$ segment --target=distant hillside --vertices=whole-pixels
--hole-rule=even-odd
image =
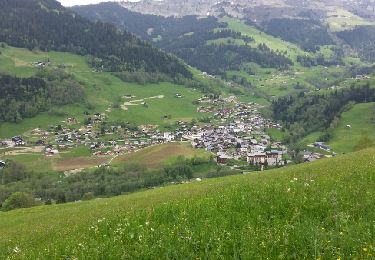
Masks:
[[[193,15],[204,16],[211,15],[215,16],[228,15],[235,17],[242,18],[246,17],[259,22],[275,18],[281,18],[294,17],[304,10],[310,10],[316,15],[328,17],[330,13],[343,10],[363,19],[375,19],[375,2],[372,0],[314,0],[310,1],[292,0],[251,0],[238,0],[234,1],[226,0],[221,1],[215,0],[187,0],[183,1],[167,0],[160,1],[154,0],[141,0],[139,1],[123,1],[121,4],[130,10],[147,14],[155,14],[165,16],[178,16]]]
[[[131,34],[124,31],[119,31],[112,25],[101,23],[94,23],[61,6],[56,0],[5,0],[0,2],[0,42],[5,42],[12,46],[32,49],[36,48],[45,51],[54,50],[92,56],[89,60],[91,65],[98,69],[108,71],[133,71],[142,69],[148,72],[159,72],[174,77],[178,74],[188,77],[192,76],[186,67],[176,58],[157,49],[152,47],[148,44],[141,41]]]
[[[196,16],[185,16],[180,18],[172,17],[165,17],[153,15],[146,15],[129,11],[116,3],[103,3],[98,5],[82,6],[74,7],[73,10],[86,17],[94,21],[102,21],[115,24],[121,29],[128,30],[142,38],[163,49],[176,55],[189,64],[197,68],[210,74],[223,75],[229,70],[237,70],[245,63],[253,62],[258,64],[263,67],[276,68],[286,68],[293,63],[283,53],[270,49],[264,45],[251,45],[253,38],[227,28],[227,24],[211,16],[205,18],[201,18]]]
[[[306,51],[315,51],[319,50],[319,47],[325,45],[331,45],[335,44],[328,32],[326,27],[322,25],[319,21],[311,19],[300,19],[280,18],[276,18],[271,20],[265,24],[265,31],[270,34],[281,38],[287,41],[292,42],[297,44]]]
[[[103,258],[110,259],[217,259],[223,258],[254,259],[371,259],[375,252],[374,243],[375,195],[375,179],[374,148],[332,159],[326,159],[311,163],[259,173],[250,173],[246,175],[207,180],[181,185],[175,185],[119,197],[58,205],[46,206],[0,213],[0,250],[3,258],[18,259],[84,258],[95,259]]]
[[[174,40],[180,36],[192,32],[203,32],[218,27],[224,26],[218,22],[218,19],[212,16],[204,18],[198,18],[197,16],[189,15],[180,18],[174,17],[165,17],[157,15],[147,15],[140,13],[131,11],[123,7],[117,3],[109,2],[106,2],[95,5],[75,6],[71,9],[84,17],[94,21],[100,21],[114,24],[121,28],[133,33],[145,40],[150,41],[154,40],[156,42],[162,41],[164,42]]]
[[[344,40],[348,44],[357,51],[360,57],[365,60],[371,62],[375,62],[375,26],[358,26],[353,29],[344,31],[338,33],[338,36]]]

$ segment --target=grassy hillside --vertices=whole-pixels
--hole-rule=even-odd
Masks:
[[[341,8],[337,8],[337,9],[329,11],[327,15],[326,21],[331,31],[339,31],[351,29],[355,27],[355,26],[366,25],[374,25],[374,23],[370,21],[356,15],[346,10]]]
[[[347,259],[371,259],[375,253],[374,241],[375,197],[375,174],[374,148],[357,153],[345,155],[334,159],[325,159],[312,163],[259,173],[196,182],[184,185],[173,186],[107,199],[61,205],[46,206],[0,213],[0,250],[5,258],[94,258],[216,258],[229,257],[250,259],[261,258],[274,259],[278,258]]]
[[[278,50],[283,52],[286,51],[288,57],[295,61],[298,55],[305,55],[309,53],[303,51],[301,48],[296,45],[270,35],[259,30],[252,26],[247,25],[243,22],[233,18],[225,17],[220,21],[227,23],[229,28],[233,30],[241,33],[244,35],[249,36],[254,38],[253,46],[256,46],[262,43],[266,44],[270,48],[275,51]]]
[[[332,147],[334,151],[339,152],[351,152],[363,136],[367,136],[371,139],[375,141],[375,103],[366,103],[364,104],[358,104],[348,111],[342,114],[339,126],[334,130],[332,139],[329,143]],[[351,125],[353,127],[348,129],[347,125]]]
[[[344,85],[347,77],[346,70],[346,66],[325,66],[321,65],[309,67],[305,67],[297,61],[297,57],[307,56],[311,58],[321,56],[328,60],[334,56],[333,51],[334,46],[322,46],[316,53],[304,51],[296,44],[291,43],[280,38],[273,36],[261,31],[255,27],[247,24],[243,21],[228,17],[224,17],[220,21],[227,23],[229,28],[246,36],[252,37],[255,40],[249,44],[253,47],[264,44],[275,51],[285,52],[285,55],[292,60],[294,64],[290,67],[288,71],[281,71],[271,68],[263,68],[254,63],[244,64],[242,70],[236,71],[227,71],[228,79],[234,76],[246,79],[250,84],[256,88],[258,92],[264,93],[267,97],[278,97],[301,91],[314,91],[317,89],[325,89],[339,84]],[[207,43],[224,43],[238,45],[244,45],[241,41],[233,39],[219,39]],[[351,61],[347,56],[346,63]]]
[[[65,66],[65,71],[74,75],[76,79],[84,84],[88,99],[87,103],[72,105],[57,108],[54,110],[64,112],[65,116],[59,116],[55,113],[51,114],[43,113],[34,118],[23,120],[20,124],[4,123],[0,124],[0,138],[9,137],[14,135],[21,134],[28,130],[38,127],[46,127],[49,125],[54,124],[73,116],[82,122],[83,116],[83,112],[88,110],[89,106],[93,112],[106,113],[109,121],[115,121],[117,120],[128,121],[138,124],[148,124],[163,125],[171,121],[184,120],[188,121],[197,116],[196,107],[192,102],[200,97],[201,93],[181,86],[168,83],[151,84],[141,85],[130,83],[125,83],[110,73],[102,72],[94,72],[88,65],[84,57],[68,53],[54,52],[29,51],[25,49],[8,47],[4,48],[0,48],[0,72],[6,73],[22,77],[28,77],[33,75],[38,71],[32,64],[33,62],[42,61],[49,59],[52,67]],[[114,103],[119,103],[127,101],[120,98],[125,95],[131,95],[135,96],[137,100],[146,98],[148,104],[148,108],[138,105],[129,106],[127,111],[120,108],[112,108]],[[171,119],[167,122],[161,118],[165,115],[171,115]],[[176,93],[183,95],[182,100],[175,97]],[[151,98],[156,96],[161,98]]]

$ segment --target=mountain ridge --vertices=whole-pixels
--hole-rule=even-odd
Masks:
[[[348,11],[357,13],[360,16],[375,19],[375,2],[371,0],[360,0],[356,1],[342,0],[329,1],[325,0],[306,1],[288,0],[275,0],[271,1],[259,0],[246,1],[248,0],[227,1],[207,0],[202,1],[194,0],[189,0],[181,2],[170,0],[157,1],[151,0],[141,0],[136,2],[128,1],[119,2],[119,4],[133,11],[150,14],[155,14],[165,16],[180,16],[191,15],[206,16],[211,15],[215,16],[226,15],[230,15],[241,18],[246,17],[256,19],[258,13],[271,8],[279,11],[282,16],[287,15],[291,12],[298,12],[304,9],[308,9],[318,13],[339,8],[343,8]]]

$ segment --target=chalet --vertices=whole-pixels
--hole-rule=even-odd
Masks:
[[[44,131],[39,128],[35,128],[37,129],[33,129],[31,132],[31,135],[36,136],[48,136],[49,134],[48,132]]]
[[[331,148],[323,142],[315,142],[314,145],[314,147],[318,148],[328,151],[332,150],[331,149]]]
[[[223,153],[218,153],[216,159],[217,163],[220,164],[225,164],[229,162],[227,161],[233,158]]]
[[[25,143],[21,137],[17,136],[16,136],[12,138],[12,142],[13,142],[15,146],[21,146],[25,145]]]
[[[41,68],[46,66],[47,64],[45,62],[37,61],[39,62],[34,62],[32,63],[34,67],[36,67]]]
[[[304,162],[312,162],[317,160],[321,158],[322,156],[322,155],[318,153],[308,152],[310,151],[305,151],[304,154]]]
[[[165,132],[163,135],[163,139],[168,142],[172,142],[170,141],[174,140],[175,137],[174,134],[173,134],[169,132]]]
[[[6,167],[6,165],[5,161],[0,160],[0,169],[2,169]]]
[[[45,149],[45,155],[50,156],[52,156],[57,154],[60,152],[56,149],[55,149],[51,146],[47,146]]]
[[[256,165],[265,164],[266,160],[267,160],[267,156],[265,152],[253,152],[248,154],[247,159],[248,164],[252,165]]]
[[[257,152],[249,153],[247,158],[247,162],[251,165],[262,165],[267,164],[272,166],[276,166],[283,165],[284,163],[282,159],[282,152],[273,150],[272,151],[264,152]]]
[[[272,151],[266,152],[267,157],[267,161],[268,165],[275,166],[280,166],[284,164],[284,162],[282,158],[283,153],[280,151],[274,150],[270,150]]]

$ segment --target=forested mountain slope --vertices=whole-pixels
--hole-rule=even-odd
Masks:
[[[149,72],[161,72],[173,77],[180,74],[186,77],[191,77],[191,73],[187,69],[179,60],[172,56],[160,51],[141,41],[128,32],[118,30],[112,25],[101,23],[94,23],[82,17],[63,7],[55,0],[5,0],[0,2],[0,42],[4,42],[16,47],[22,47],[30,49],[38,48],[44,51],[53,50],[58,51],[71,52],[82,55],[91,55],[90,64],[97,69],[108,71],[133,71],[142,69]]]
[[[258,64],[263,67],[283,69],[292,64],[291,60],[285,57],[284,53],[272,50],[265,45],[259,45],[253,44],[253,38],[227,28],[227,24],[212,16],[203,18],[195,16],[185,16],[180,18],[172,17],[165,17],[153,15],[146,15],[129,11],[116,3],[102,3],[97,5],[83,6],[73,7],[73,10],[86,17],[94,21],[102,21],[115,24],[121,29],[130,31],[142,38],[163,49],[176,55],[189,64],[197,68],[210,74],[223,75],[229,70],[239,70],[242,65],[246,63],[253,62]]]

